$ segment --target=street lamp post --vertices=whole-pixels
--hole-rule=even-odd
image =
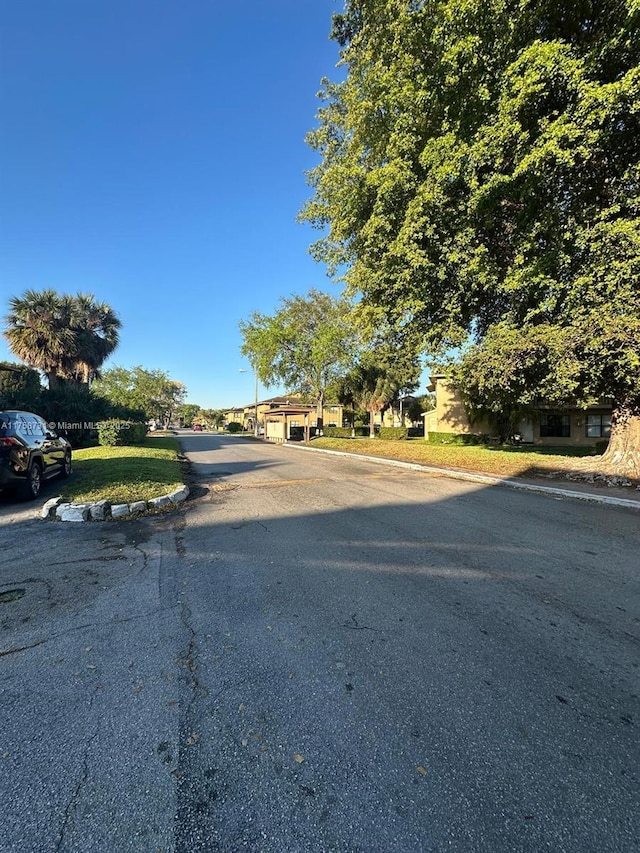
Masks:
[[[258,438],[258,375],[257,370],[254,366],[254,378],[255,382],[254,395],[254,421],[253,428],[254,436]],[[239,369],[239,373],[245,373],[250,372],[245,369]]]

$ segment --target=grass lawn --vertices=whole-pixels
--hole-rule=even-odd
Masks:
[[[174,437],[148,437],[142,446],[104,447],[100,446],[75,450],[73,454],[73,476],[64,484],[63,497],[77,503],[106,499],[113,503],[128,503],[160,496],[180,487],[183,483],[180,463],[178,459],[178,442]]]
[[[399,441],[360,438],[352,439],[339,439],[322,437],[313,440],[310,446],[400,460],[439,467],[458,469],[500,476],[516,477],[533,476],[571,469],[571,461],[577,456],[586,456],[593,452],[587,448],[560,448],[542,447],[534,449],[529,447],[429,445],[422,439]],[[599,457],[593,457],[596,464]]]

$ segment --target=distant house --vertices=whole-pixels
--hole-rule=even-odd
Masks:
[[[272,417],[274,413],[290,410],[291,419],[283,421],[287,426],[286,435],[283,440],[288,440],[291,427],[297,427],[304,428],[304,415],[307,411],[307,425],[311,431],[317,426],[316,406],[304,404],[299,397],[292,395],[282,395],[258,401],[257,408],[258,432],[268,437],[266,426],[267,422],[275,422]],[[225,424],[234,421],[242,423],[245,430],[249,432],[254,432],[256,412],[256,404],[254,402],[225,412]],[[323,418],[324,426],[342,426],[343,414],[343,405],[331,402],[325,405],[323,409]],[[278,414],[275,420],[280,423]],[[295,415],[294,410],[298,412],[298,416]]]
[[[224,416],[224,426],[226,426],[230,423],[234,422],[239,423],[243,423],[244,415],[244,408],[235,408],[230,410],[225,411]]]
[[[574,408],[558,409],[542,404],[531,408],[531,414],[520,422],[518,431],[523,442],[551,446],[590,446],[610,436],[612,406],[610,401],[603,401],[599,404],[583,409]],[[488,420],[470,421],[462,399],[445,374],[431,375],[428,390],[435,393],[435,408],[423,415],[425,423],[425,439],[432,432],[462,435],[492,435],[493,428]]]

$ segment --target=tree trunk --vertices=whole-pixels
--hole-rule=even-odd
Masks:
[[[369,411],[369,435],[370,439],[375,439],[375,425],[374,416],[375,408],[371,408]]]
[[[316,436],[323,436],[323,423],[324,401],[324,395],[325,394],[321,393],[318,398],[317,403],[317,410],[316,408],[317,417]]]
[[[64,379],[63,379],[58,375],[54,372],[47,372],[46,374],[48,382],[49,390],[53,391],[58,389],[62,387],[66,384]]]
[[[612,416],[611,435],[607,449],[601,458],[601,463],[606,470],[623,477],[640,481],[640,403],[632,403],[626,402],[615,407]]]

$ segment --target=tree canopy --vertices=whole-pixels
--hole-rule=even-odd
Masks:
[[[31,366],[44,372],[51,385],[59,381],[88,385],[98,375],[100,367],[118,345],[121,323],[111,306],[96,301],[93,295],[79,293],[75,296],[60,294],[53,290],[34,291],[29,289],[23,296],[10,298],[9,305],[10,310],[5,319],[7,327],[4,334],[13,353]]]
[[[240,330],[243,337],[242,353],[249,358],[261,381],[268,386],[281,381],[290,391],[298,393],[317,404],[318,426],[322,428],[322,414],[327,388],[353,364],[358,338],[351,317],[351,303],[343,298],[337,298],[312,288],[306,296],[295,295],[281,300],[280,308],[271,316],[254,311],[249,320],[240,323]]]
[[[200,422],[199,417],[202,410],[198,404],[184,403],[177,409],[177,414],[184,426],[188,426],[195,422]]]
[[[334,18],[334,37],[342,45],[343,82],[324,81],[317,127],[307,138],[321,160],[308,176],[314,193],[300,216],[325,232],[312,250],[333,275],[340,271],[351,295],[359,294],[372,323],[389,322],[416,346],[432,351],[473,341],[507,366],[513,361],[514,341],[520,338],[543,352],[531,370],[503,371],[509,395],[521,403],[533,393],[553,389],[556,398],[584,406],[600,396],[614,399],[614,435],[634,435],[635,455],[625,457],[631,470],[640,475],[640,132],[640,4],[635,0],[584,0],[566,5],[544,0],[347,0],[344,13]],[[477,375],[478,349],[472,351]]]
[[[166,427],[183,404],[186,391],[185,386],[180,382],[170,379],[166,373],[160,370],[147,370],[139,365],[131,369],[116,367],[106,371],[102,375],[93,385],[93,390],[99,395],[106,398],[114,405],[142,411],[147,419],[163,423]]]

